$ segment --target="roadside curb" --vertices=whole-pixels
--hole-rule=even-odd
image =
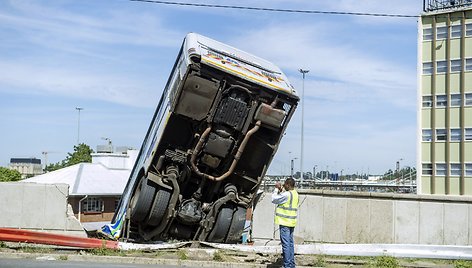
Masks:
[[[88,262],[114,263],[125,264],[151,264],[175,266],[194,267],[208,267],[225,268],[223,267],[235,268],[268,267],[268,265],[264,264],[233,262],[200,261],[196,260],[188,260],[168,259],[160,258],[138,257],[107,256],[86,255],[51,253],[10,253],[0,252],[0,258],[4,258],[17,259],[21,258],[30,259],[36,259],[46,261],[65,261]],[[269,265],[273,267],[273,264]]]

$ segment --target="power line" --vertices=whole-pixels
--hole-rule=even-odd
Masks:
[[[217,8],[246,10],[261,11],[277,12],[294,13],[315,14],[334,15],[342,15],[361,16],[384,17],[407,18],[418,18],[421,16],[415,15],[397,14],[375,13],[353,12],[331,11],[309,10],[285,9],[270,8],[256,7],[243,6],[223,5],[210,4],[194,3],[174,2],[170,1],[148,0],[129,0],[135,2],[144,2],[156,4],[197,7]]]

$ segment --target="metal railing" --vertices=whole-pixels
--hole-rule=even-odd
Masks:
[[[472,0],[423,0],[423,9],[425,12],[441,10],[457,8],[468,6],[472,6]]]
[[[410,172],[400,173],[392,173],[392,177],[389,177],[389,174],[384,175],[381,179],[375,181],[363,180],[341,180],[333,181],[326,179],[321,179],[317,178],[313,179],[305,179],[302,186],[300,180],[296,179],[297,187],[305,189],[319,189],[326,190],[347,191],[370,192],[386,192],[395,193],[416,194],[417,190],[416,179],[416,170],[411,170]],[[260,189],[266,192],[269,192],[273,190],[276,182],[282,182],[289,176],[277,175],[266,175]]]

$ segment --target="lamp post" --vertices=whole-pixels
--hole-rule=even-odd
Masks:
[[[400,161],[404,160],[402,159],[404,158],[401,158],[397,160],[396,163],[396,171],[399,172],[400,170]]]
[[[301,175],[300,182],[300,187],[303,188],[303,152],[304,134],[304,92],[305,76],[309,71],[310,70],[299,69],[299,71],[302,75],[302,90],[301,103],[302,109],[301,128],[301,146],[300,165],[300,171]]]
[[[396,176],[398,176],[397,181],[396,179],[397,183],[400,181],[400,178],[403,179],[402,176],[403,178],[403,171],[402,174],[401,178],[400,176],[400,161],[404,160],[402,159],[404,158],[401,158],[397,160],[396,165]]]
[[[327,165],[326,168],[326,180],[329,180],[329,165]]]
[[[74,108],[78,111],[78,128],[77,141],[77,145],[79,144],[80,140],[80,116],[81,110],[85,109],[84,108],[78,107]]]
[[[296,157],[294,158],[292,158],[291,161],[291,178],[293,178],[294,168],[294,160],[299,159]]]
[[[293,165],[294,164],[290,163],[290,172],[289,170],[290,174],[290,177],[293,178]],[[291,162],[292,157],[291,153],[293,152],[290,151],[288,152],[289,156],[289,161]]]

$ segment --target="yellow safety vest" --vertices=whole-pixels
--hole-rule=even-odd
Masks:
[[[297,211],[298,207],[299,199],[297,191],[293,190],[289,190],[289,197],[287,201],[285,203],[277,205],[277,207],[275,213],[275,224],[290,227],[295,227],[297,220]]]

